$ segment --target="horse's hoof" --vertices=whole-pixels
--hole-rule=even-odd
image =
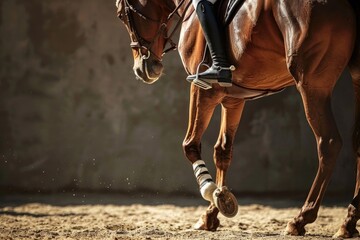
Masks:
[[[300,228],[297,227],[294,221],[290,221],[290,223],[289,221],[285,230],[284,235],[297,236],[301,236],[305,235],[306,232],[304,227]]]
[[[346,238],[352,238],[359,237],[359,233],[356,229],[352,232],[354,233],[349,232],[345,227],[341,227],[337,232],[338,233],[334,234],[333,238],[343,239]]]
[[[223,186],[223,187],[218,188],[214,191],[213,196],[215,206],[219,209],[220,213],[224,215],[226,217],[231,218],[235,216],[237,214],[238,210],[238,203],[236,197],[229,191],[227,187]]]
[[[207,220],[207,219],[206,215],[203,215],[197,222],[194,226],[193,228],[196,230],[216,231],[220,224],[220,221],[216,218],[211,221]]]

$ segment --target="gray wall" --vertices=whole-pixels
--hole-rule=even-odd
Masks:
[[[154,85],[146,85],[136,80],[132,72],[132,59],[127,33],[117,18],[113,0],[62,0],[0,0],[0,189],[5,190],[24,190],[37,191],[67,189],[174,192],[197,192],[197,186],[190,165],[183,155],[181,145],[187,126],[189,84],[185,80],[185,74],[176,51],[167,55],[164,61],[166,72],[162,79]],[[248,103],[241,124],[234,147],[234,160],[229,173],[229,185],[236,191],[272,192],[277,191],[292,191],[303,192],[308,190],[316,170],[317,163],[315,141],[304,117],[301,101],[295,89],[290,88],[280,94]],[[334,99],[334,111],[345,143],[330,187],[332,191],[347,191],[351,195],[354,176],[354,163],[350,147],[353,107],[353,97],[349,77],[346,72],[336,88]],[[203,140],[204,158],[213,171],[212,149],[217,137],[219,121],[218,109]]]

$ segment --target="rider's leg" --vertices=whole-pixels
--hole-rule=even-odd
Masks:
[[[216,15],[216,12],[213,4],[217,0],[193,0],[193,4],[196,10],[197,15],[209,48],[212,61],[212,66],[205,71],[196,75],[192,75],[187,78],[189,81],[193,80],[197,77],[202,80],[212,83],[219,83],[219,85],[225,87],[230,87],[232,84],[232,80],[231,82],[232,75],[226,52],[225,43],[225,36],[224,27],[220,25]]]

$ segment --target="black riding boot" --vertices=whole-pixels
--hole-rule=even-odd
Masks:
[[[232,87],[232,79],[231,67],[233,68],[229,63],[227,58],[225,44],[225,38],[224,27],[220,25],[216,15],[213,4],[205,0],[199,2],[196,8],[196,12],[209,48],[212,61],[212,66],[205,71],[197,74],[188,76],[187,79],[188,81],[192,81],[197,78],[208,83],[217,83],[221,86],[226,87]]]

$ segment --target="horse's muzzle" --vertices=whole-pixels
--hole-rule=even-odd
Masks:
[[[139,58],[139,59],[135,61],[133,69],[135,74],[137,78],[138,79],[144,82],[144,83],[151,84],[158,80],[162,74],[163,70],[163,66],[161,62],[157,60],[149,58],[150,59]]]

